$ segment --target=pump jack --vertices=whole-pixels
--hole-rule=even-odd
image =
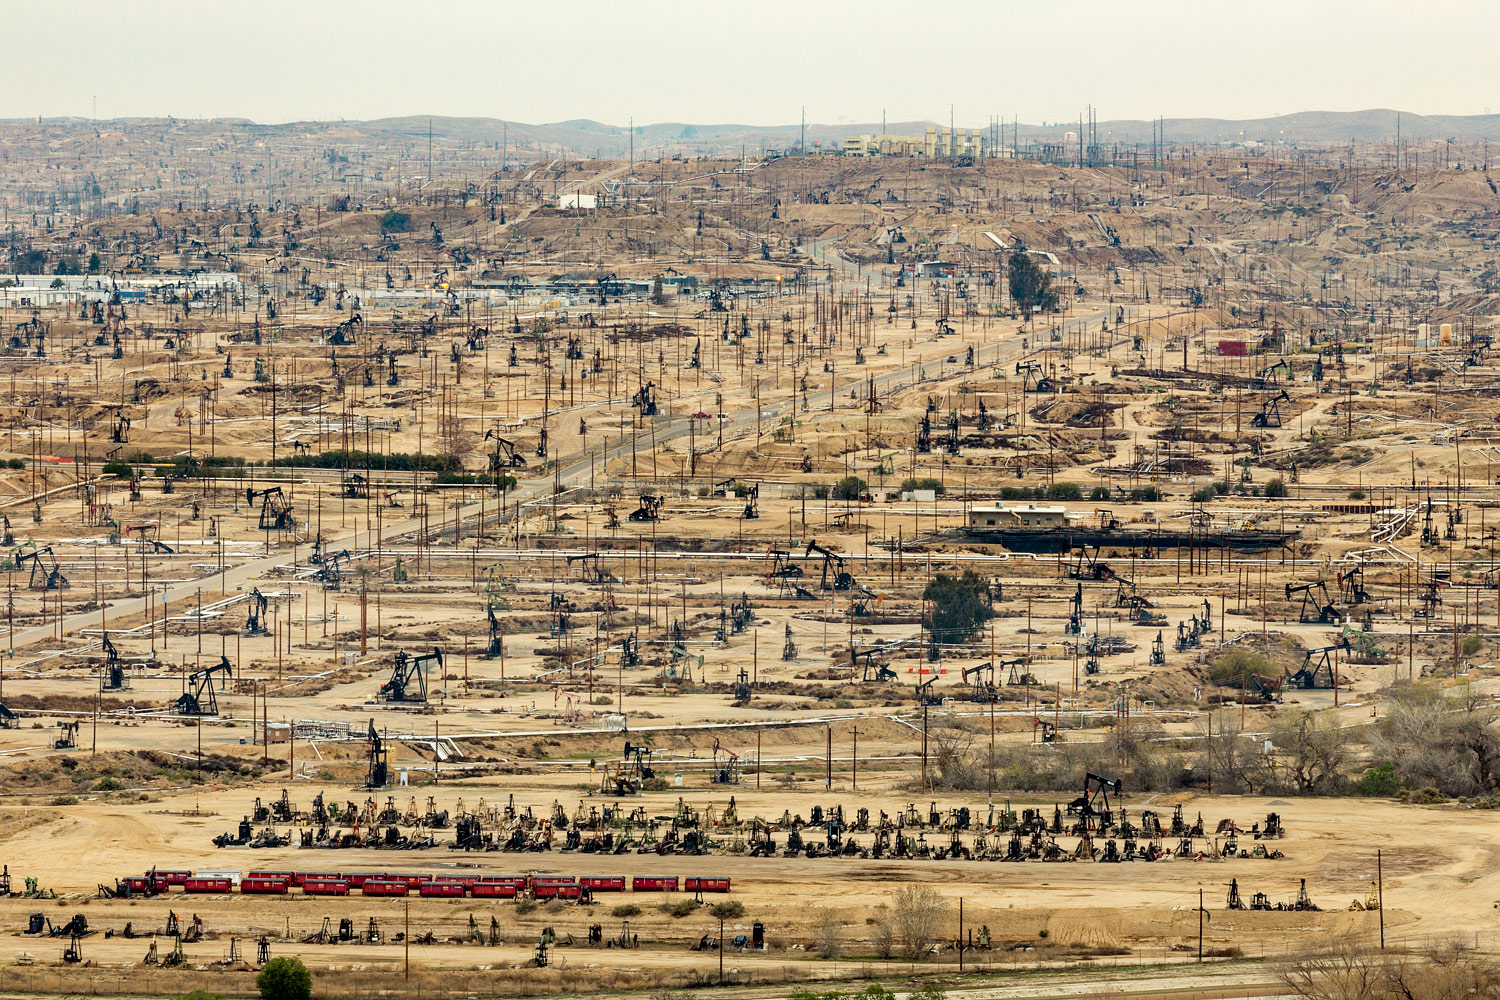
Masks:
[[[803,556],[808,556],[816,552],[824,557],[819,590],[845,591],[855,587],[854,577],[847,570],[845,557],[821,545],[815,541],[810,541]]]
[[[1282,417],[1280,409],[1280,402],[1290,402],[1289,393],[1284,389],[1277,394],[1270,397],[1262,402],[1260,411],[1251,417],[1251,423],[1252,427],[1269,428],[1280,428],[1282,424]]]
[[[125,690],[128,686],[128,682],[118,649],[109,638],[107,631],[102,634],[101,646],[106,658],[105,668],[101,678],[101,690]]]
[[[365,787],[369,789],[383,788],[388,782],[389,772],[389,752],[373,724],[373,717],[368,723],[367,740],[367,760],[368,766]]]
[[[487,611],[489,634],[489,641],[486,652],[487,658],[497,658],[503,653],[503,631],[499,620],[495,614],[494,604],[487,604]]]
[[[263,621],[268,609],[268,600],[257,588],[252,589],[250,596],[251,606],[248,612],[244,628],[244,635],[255,637],[265,636],[270,634]]]
[[[1306,650],[1301,668],[1294,672],[1287,670],[1285,680],[1291,687],[1303,689],[1326,689],[1333,688],[1335,679],[1331,654],[1338,649],[1349,650],[1351,645],[1346,637],[1341,637],[1339,642],[1329,646]]]
[[[759,515],[758,502],[758,495],[761,484],[757,483],[748,488],[746,492],[746,504],[742,513],[742,518],[747,520],[754,519],[758,519]]]
[[[381,700],[389,702],[427,702],[427,672],[434,664],[438,670],[442,670],[444,659],[441,650],[434,648],[432,653],[413,657],[407,655],[405,651],[397,651],[389,680],[379,688],[378,696]]]
[[[277,486],[258,490],[246,488],[246,504],[253,504],[256,498],[261,498],[262,502],[259,514],[258,527],[262,530],[295,530],[297,523],[290,503],[285,497],[281,487]]]
[[[526,466],[527,462],[525,456],[521,454],[512,441],[502,438],[493,429],[486,432],[485,440],[493,439],[496,443],[495,451],[491,454],[490,461],[491,469],[496,472],[505,467],[517,468]]]
[[[30,589],[44,591],[52,591],[70,588],[70,583],[60,570],[60,565],[50,545],[31,552],[16,555],[15,560],[18,568],[27,562],[31,563],[29,582]],[[50,565],[44,561],[43,557],[50,557]]]
[[[993,702],[998,700],[998,690],[994,678],[994,667],[992,662],[986,661],[963,669],[963,682],[970,686],[972,700]]]
[[[1339,610],[1333,603],[1325,583],[1320,579],[1314,582],[1294,585],[1289,583],[1285,585],[1286,598],[1289,602],[1295,595],[1301,595],[1302,601],[1298,619],[1304,623],[1337,624],[1341,617]],[[1321,595],[1321,599],[1314,596],[1314,591]]]
[[[77,749],[76,737],[81,724],[77,721],[61,721],[56,724],[59,729],[58,735],[53,742],[53,749]]]
[[[863,659],[861,678],[861,683],[896,681],[899,675],[887,665],[878,660],[879,647],[872,647],[863,651],[851,646],[850,654],[851,666],[858,665]]]
[[[1085,777],[1084,794],[1067,805],[1067,814],[1078,816],[1085,830],[1104,829],[1114,824],[1109,801],[1110,792],[1120,795],[1124,789],[1120,780],[1107,778],[1088,772]]]
[[[638,409],[642,417],[651,417],[657,414],[657,403],[653,394],[654,382],[648,382],[642,385],[638,392],[633,395],[631,401],[632,405]]]
[[[636,522],[652,522],[659,521],[663,514],[665,506],[665,497],[651,494],[641,496],[639,507],[628,515],[629,519]]]
[[[218,716],[218,709],[213,679],[215,674],[223,674],[226,678],[234,672],[227,656],[222,656],[219,664],[194,672],[188,676],[189,689],[179,696],[173,706],[174,711],[182,715],[207,716]]]

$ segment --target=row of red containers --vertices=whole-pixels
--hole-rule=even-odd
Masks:
[[[408,896],[413,889],[422,897],[513,898],[526,891],[538,899],[579,899],[583,892],[625,892],[626,877],[506,876],[484,876],[377,873],[307,873],[284,871],[251,871],[239,882],[243,894],[282,895],[295,886],[308,895],[347,895],[351,887],[370,897]],[[122,880],[131,892],[165,892],[178,885],[188,893],[232,893],[234,881],[227,877],[194,877],[191,872],[158,872]],[[632,877],[629,889],[636,892],[676,892],[680,886],[678,876]],[[730,878],[685,877],[681,881],[684,892],[730,892]]]

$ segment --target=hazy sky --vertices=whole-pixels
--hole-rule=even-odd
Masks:
[[[1101,118],[1260,117],[1306,110],[1352,110],[1385,107],[1421,113],[1477,114],[1500,109],[1500,64],[1487,50],[1500,35],[1500,5],[1491,0],[1135,0],[699,0],[577,0],[553,4],[502,0],[248,0],[12,0],[3,6],[4,57],[0,61],[0,117],[91,115],[101,116],[238,116],[264,122],[422,114],[489,116],[533,123],[585,118],[607,121],[783,124],[797,121],[802,105],[812,122],[932,119],[946,120],[952,103],[960,123],[983,125],[992,113],[1034,122],[1074,119],[1091,102]]]

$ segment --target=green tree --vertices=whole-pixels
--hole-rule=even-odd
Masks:
[[[730,920],[739,919],[745,916],[746,912],[744,905],[736,899],[719,903],[712,906],[709,912],[714,918],[722,920]]]
[[[1051,286],[1051,275],[1037,266],[1032,257],[1023,251],[1017,251],[1010,256],[1008,284],[1012,299],[1023,316],[1030,316],[1036,307],[1045,312],[1054,311],[1059,303],[1057,293]]]
[[[651,302],[658,306],[666,304],[666,298],[662,278],[658,275],[653,281],[651,295]]]
[[[994,612],[988,601],[988,581],[972,570],[966,570],[958,576],[941,573],[934,576],[924,589],[923,596],[928,605],[927,625],[937,640],[943,642],[959,642],[969,637],[985,622],[994,617]]]
[[[1288,494],[1287,488],[1282,478],[1276,477],[1267,482],[1264,489],[1264,495],[1269,498],[1285,498]]]
[[[257,975],[255,982],[263,1000],[310,1000],[312,989],[312,976],[301,960],[293,957],[281,957],[270,960]]]
[[[392,210],[381,215],[379,224],[381,232],[386,234],[395,233],[404,233],[409,231],[411,220],[409,214],[398,210]]]
[[[832,499],[843,500],[859,500],[865,493],[867,489],[867,483],[859,477],[851,475],[839,481],[834,487],[831,493]]]
[[[904,492],[908,492],[920,490],[931,490],[940,495],[944,493],[945,488],[941,480],[935,477],[910,477],[902,481],[900,489]]]
[[[1081,500],[1083,495],[1079,485],[1071,482],[1057,482],[1047,486],[1046,495],[1048,499],[1061,500]]]
[[[99,253],[95,252],[90,255],[87,267],[89,273],[96,273],[102,268],[102,262]]]

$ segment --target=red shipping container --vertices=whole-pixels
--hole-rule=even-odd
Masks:
[[[324,881],[341,879],[341,875],[336,872],[310,873],[297,872],[292,875],[292,884],[302,888],[308,880],[322,880]]]
[[[388,880],[399,877],[389,875],[384,873],[365,872],[363,873],[343,873],[339,876],[350,883],[351,888],[361,888],[367,880]]]
[[[626,887],[626,877],[591,877],[585,876],[578,880],[581,886],[595,892],[623,892]]]
[[[494,898],[507,899],[514,898],[517,894],[517,886],[507,883],[479,881],[469,887],[470,894],[475,898]]]
[[[347,896],[349,891],[349,885],[347,881],[341,879],[319,878],[306,878],[301,886],[306,895],[323,896]]]
[[[361,895],[372,897],[376,896],[385,897],[397,896],[404,897],[409,895],[410,887],[406,881],[401,879],[378,878],[372,877],[366,879],[360,886]]]
[[[463,883],[443,881],[439,882],[423,882],[417,888],[420,897],[437,897],[441,898],[464,897],[466,888]]]

